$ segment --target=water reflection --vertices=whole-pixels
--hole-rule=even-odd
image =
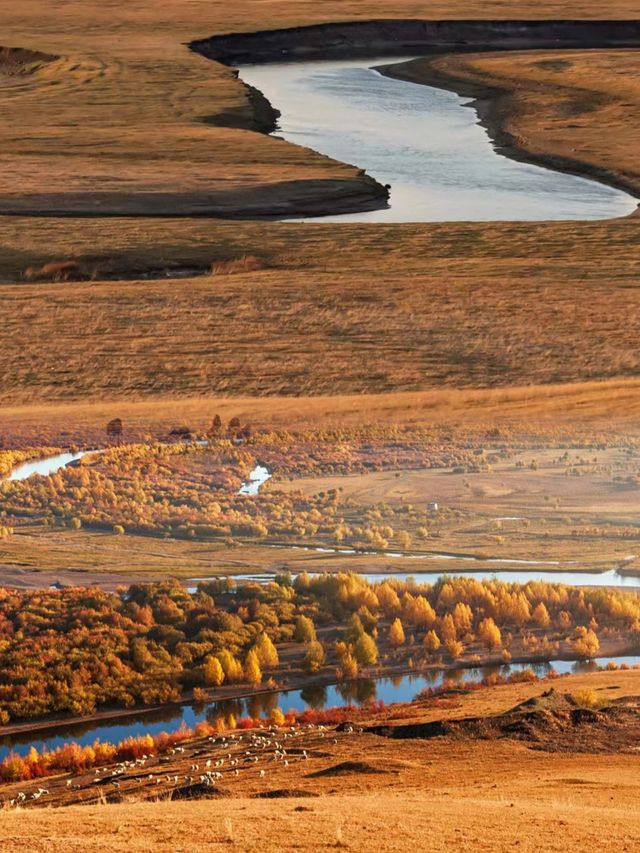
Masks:
[[[32,460],[16,466],[6,478],[11,481],[19,481],[27,479],[33,475],[48,476],[67,466],[72,463],[76,462],[89,453],[97,451],[86,450],[75,453],[69,452],[64,452],[48,458]]]
[[[390,205],[387,209],[326,217],[324,221],[365,221],[408,222],[425,221],[601,219],[631,214],[637,203],[629,194],[592,180],[509,159],[494,148],[475,111],[465,106],[470,101],[448,91],[384,77],[373,67],[401,60],[397,58],[370,60],[283,63],[241,67],[240,78],[261,90],[281,113],[278,136],[366,170],[382,184],[391,184]]]
[[[219,720],[228,721],[232,717],[237,721],[244,717],[267,717],[273,709],[279,708],[283,711],[330,708],[348,704],[362,706],[373,701],[381,701],[387,704],[412,701],[425,688],[439,687],[446,681],[461,685],[466,682],[477,681],[497,675],[506,676],[529,669],[542,678],[553,670],[560,674],[594,671],[612,661],[618,666],[640,666],[640,655],[625,655],[609,658],[599,658],[593,661],[543,661],[531,664],[505,664],[444,670],[427,670],[377,679],[357,679],[332,685],[309,685],[300,690],[275,691],[240,699],[228,699],[205,704],[191,704],[142,714],[136,717],[122,718],[110,722],[68,725],[38,736],[30,734],[0,737],[0,759],[11,750],[25,754],[32,745],[52,749],[72,739],[82,744],[91,744],[95,739],[117,742],[127,737],[176,730],[182,722],[191,728],[204,719],[214,726]]]
[[[317,685],[310,685],[302,689],[300,693],[300,697],[307,707],[316,710],[326,707],[327,701],[327,689],[325,685],[315,684]]]

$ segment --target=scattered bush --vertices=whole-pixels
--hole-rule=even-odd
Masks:
[[[211,267],[211,274],[216,275],[230,275],[255,271],[263,269],[266,264],[254,255],[245,255],[239,258],[214,262]]]

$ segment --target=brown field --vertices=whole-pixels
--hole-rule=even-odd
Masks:
[[[499,226],[437,225],[426,238],[423,227],[349,226],[352,238],[340,252],[333,252],[327,226],[285,226],[294,258],[282,263],[272,246],[274,269],[231,275],[176,280],[6,285],[0,288],[4,306],[0,342],[3,402],[15,404],[160,396],[229,395],[233,396],[383,393],[441,387],[485,387],[543,384],[637,375],[640,293],[636,283],[639,252],[632,220],[608,226],[544,226],[547,242],[529,226],[510,226],[511,240],[503,243]],[[588,252],[590,268],[586,274],[583,259]]]
[[[449,428],[452,432],[486,437],[487,430],[503,428],[506,436],[519,435],[548,440],[554,436],[561,440],[608,441],[615,437],[637,436],[640,413],[640,383],[635,379],[600,382],[474,390],[438,390],[429,392],[303,397],[160,397],[150,400],[70,403],[43,405],[4,406],[0,414],[0,433],[6,446],[55,446],[77,444],[87,446],[104,442],[106,422],[118,414],[124,421],[127,441],[141,441],[147,437],[164,436],[178,422],[187,424],[195,431],[206,431],[216,411],[225,419],[235,416],[255,426],[297,429],[360,425],[378,421],[400,425],[423,424]]]
[[[229,70],[188,52],[186,42],[218,33],[354,19],[394,17],[471,18],[536,18],[600,18],[602,13],[584,0],[535,2],[519,2],[516,9],[505,10],[504,3],[469,0],[461,4],[435,3],[428,8],[414,0],[389,4],[374,0],[352,5],[336,0],[319,6],[306,0],[234,4],[137,0],[124,10],[113,4],[86,4],[79,0],[50,8],[39,0],[17,4],[5,0],[1,5],[4,46],[39,51],[44,56],[22,64],[23,73],[15,74],[15,60],[0,78],[0,98],[13,113],[1,130],[3,161],[10,166],[0,184],[0,209],[33,211],[46,206],[63,211],[139,213],[173,209],[178,212],[198,211],[207,200],[223,197],[233,206],[245,196],[279,198],[283,181],[328,180],[327,194],[332,195],[341,181],[356,182],[356,170],[288,145],[243,131],[216,126],[225,122],[242,127],[252,126],[246,94]],[[633,0],[616,0],[606,17],[635,17]],[[25,150],[24,133],[28,128],[29,145]]]
[[[150,850],[164,851],[255,850],[258,830],[261,850],[301,849],[410,850],[441,851],[455,849],[511,851],[611,849],[632,851],[640,842],[640,827],[634,816],[638,794],[637,761],[633,748],[623,746],[625,730],[619,730],[620,745],[601,746],[593,740],[565,752],[552,739],[541,752],[535,741],[506,736],[486,740],[451,734],[435,738],[398,740],[371,734],[328,733],[321,741],[314,732],[298,737],[289,766],[264,760],[266,775],[261,779],[258,769],[244,769],[237,778],[225,772],[218,797],[201,800],[174,801],[145,774],[164,779],[164,774],[189,772],[193,751],[158,770],[151,761],[141,781],[121,781],[120,804],[5,810],[0,815],[3,849],[11,853],[26,849],[38,851]],[[368,722],[390,722],[396,725],[469,717],[488,718],[507,711],[553,686],[560,696],[590,689],[600,702],[637,701],[640,683],[637,671],[572,676],[550,683],[505,685],[438,702],[393,707]],[[45,780],[51,803],[99,797],[89,778],[79,780],[82,789],[68,791],[64,776]],[[37,782],[3,787],[3,797],[14,796],[18,789],[36,790]],[[308,760],[299,760],[297,748],[307,746]],[[277,799],[269,798],[269,791],[282,792]]]
[[[7,218],[0,220],[0,271],[4,321],[0,334],[1,399],[10,406],[53,402],[173,397],[392,393],[421,389],[536,385],[628,377],[637,375],[637,221],[540,224],[333,225],[172,220]],[[355,170],[291,145],[243,129],[215,126],[233,116],[236,124],[250,121],[246,94],[229,69],[187,51],[186,40],[220,31],[342,19],[425,14],[415,3],[316,6],[276,2],[220,9],[201,3],[159,4],[141,0],[117,15],[73,2],[49,15],[33,0],[4,6],[6,43],[40,51],[47,56],[22,58],[21,73],[5,73],[0,94],[12,118],[0,127],[3,155],[10,164],[0,196],[27,198],[32,191],[83,195],[113,191],[125,205],[145,191],[161,194],[178,183],[186,194],[272,185],[282,179],[353,176]],[[635,156],[638,52],[625,50],[528,53],[440,58],[431,62],[441,80],[512,90],[499,121],[521,150],[574,162],[636,187]],[[27,284],[20,280],[27,267],[72,258],[93,281]],[[193,273],[248,254],[256,256],[265,270],[194,278]],[[444,4],[429,8],[430,16],[502,16],[496,7],[466,3],[451,12]],[[557,4],[518,4],[518,16],[553,17]],[[578,2],[562,5],[562,16],[593,17],[595,11]],[[607,12],[624,18],[632,8],[621,2]],[[31,143],[25,152],[25,127]]]

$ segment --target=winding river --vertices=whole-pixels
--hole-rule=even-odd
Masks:
[[[70,452],[65,452],[49,457],[29,461],[16,466],[6,478],[11,481],[18,481],[25,480],[34,475],[49,476],[53,474],[72,463],[79,460],[89,453],[94,451],[88,450],[74,453]]]
[[[92,743],[95,739],[117,741],[129,736],[176,729],[182,721],[192,727],[199,721],[231,712],[238,717],[249,715],[256,717],[265,715],[276,706],[283,710],[330,707],[351,704],[361,705],[374,699],[382,700],[386,703],[411,701],[424,687],[439,687],[446,678],[462,683],[481,679],[492,673],[508,674],[532,667],[540,676],[549,672],[551,663],[535,664],[517,664],[429,671],[391,678],[363,679],[334,685],[309,687],[301,690],[278,691],[240,699],[230,699],[203,705],[187,704],[129,717],[90,723],[67,724],[37,733],[25,733],[0,737],[0,761],[10,750],[25,754],[33,744],[51,749],[72,739],[84,744]],[[637,586],[637,578],[621,576],[613,570],[599,574],[580,572],[547,571],[531,568],[526,570],[495,572],[456,572],[456,574],[478,579],[493,578],[516,582],[525,582],[536,579],[581,585]],[[44,459],[34,460],[17,466],[8,477],[12,480],[23,480],[35,474],[47,476],[78,460],[92,450],[76,453],[67,452]],[[560,674],[583,671],[606,665],[609,661],[630,666],[640,665],[640,656],[629,655],[587,662],[553,661],[553,669]],[[433,583],[442,575],[439,571],[427,572],[404,572],[362,573],[371,582],[381,581],[388,577],[405,580],[411,577],[420,583]],[[271,475],[266,467],[257,465],[239,491],[243,494],[255,495]],[[249,581],[268,582],[276,576],[264,573],[257,575],[236,575],[236,582]],[[434,559],[450,559],[451,555],[427,555]]]
[[[390,78],[375,70],[376,66],[404,61],[397,57],[373,60],[311,61],[241,66],[240,79],[261,91],[281,114],[277,135],[289,141],[313,149],[332,158],[358,166],[381,183],[391,185],[390,206],[386,209],[325,217],[321,221],[406,222],[431,221],[542,220],[594,220],[626,216],[634,211],[638,202],[626,193],[592,180],[509,159],[494,148],[486,131],[479,125],[476,111],[468,107],[470,100],[449,91]]]

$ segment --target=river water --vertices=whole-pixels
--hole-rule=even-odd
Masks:
[[[412,580],[419,584],[434,584],[443,576],[472,578],[479,581],[488,580],[498,580],[503,582],[524,584],[533,581],[565,584],[571,586],[615,587],[640,588],[640,577],[618,573],[615,569],[593,573],[582,571],[553,571],[536,568],[521,570],[507,570],[499,571],[483,570],[475,571],[451,570],[446,572],[434,570],[430,571],[400,571],[360,572],[355,569],[351,569],[346,561],[340,568],[341,571],[354,571],[370,583],[380,583],[386,580],[395,580],[403,582]],[[273,581],[277,575],[273,573],[253,573],[229,576],[237,583],[249,582],[266,583]],[[192,578],[189,581],[189,590],[195,593],[198,581],[217,580],[220,576]],[[321,573],[309,571],[311,577]]]
[[[156,734],[164,730],[177,728],[183,722],[191,727],[201,720],[213,720],[222,713],[232,712],[236,716],[263,716],[276,706],[283,710],[331,707],[347,704],[363,704],[374,699],[382,700],[386,703],[411,701],[423,688],[440,686],[445,678],[461,682],[478,680],[494,672],[506,675],[531,667],[543,676],[551,668],[549,663],[535,666],[515,664],[510,665],[417,673],[393,678],[363,679],[336,685],[270,693],[245,699],[214,702],[204,706],[186,705],[143,714],[134,718],[107,721],[97,724],[71,724],[37,736],[29,734],[0,737],[0,760],[11,750],[24,754],[33,744],[51,749],[71,739],[86,744],[98,739],[116,742],[131,735]],[[493,578],[515,582],[541,580],[581,585],[638,586],[638,578],[621,576],[614,570],[595,575],[583,572],[546,571],[532,567],[518,571],[476,572],[457,572],[455,574],[478,579]],[[67,452],[47,459],[35,460],[16,467],[8,477],[12,480],[23,480],[34,474],[48,476],[92,451],[74,453]],[[596,668],[612,660],[619,664],[640,665],[640,656],[621,656],[586,663],[556,660],[552,667],[559,673],[577,672]],[[362,573],[369,582],[379,582],[387,578],[402,580],[413,578],[419,583],[435,583],[441,575],[439,571],[425,572]],[[270,477],[269,469],[258,465],[252,471],[249,479],[240,489],[241,494],[258,494],[261,485]],[[257,575],[236,575],[235,582],[250,581],[268,582],[276,576],[264,573]],[[433,559],[452,559],[451,555],[428,555]]]
[[[441,89],[393,79],[382,75],[373,67],[405,60],[385,58],[370,60],[280,63],[241,67],[240,78],[260,90],[281,114],[277,136],[359,167],[381,183],[392,185],[389,209],[336,216],[322,217],[322,221],[357,221],[382,222],[522,220],[596,220],[630,215],[638,204],[629,194],[591,180],[508,159],[496,151],[486,131],[479,125],[476,110],[465,106],[470,100]]]
[[[560,674],[594,671],[610,661],[631,667],[640,665],[640,655],[627,655],[585,662],[573,661],[555,661],[551,663],[498,665],[450,670],[434,670],[398,676],[394,678],[362,679],[325,686],[315,686],[300,690],[274,692],[242,699],[213,702],[206,705],[189,704],[140,715],[134,718],[106,721],[99,724],[73,724],[38,734],[17,735],[0,738],[0,761],[10,750],[24,755],[32,745],[53,749],[71,740],[90,745],[96,740],[118,742],[129,736],[152,735],[177,729],[183,722],[190,727],[203,720],[213,721],[222,714],[232,713],[238,718],[248,715],[254,717],[266,716],[271,709],[278,707],[284,711],[339,707],[349,704],[360,706],[374,700],[382,700],[386,704],[411,701],[425,688],[440,687],[445,679],[460,684],[471,681],[477,681],[495,673],[506,676],[529,668],[542,677],[549,674],[552,668]]]
[[[48,476],[55,473],[59,470],[76,461],[82,458],[89,453],[95,451],[81,451],[76,453],[66,452],[46,458],[33,460],[16,466],[6,478],[11,481],[18,481],[27,479],[33,475]]]

